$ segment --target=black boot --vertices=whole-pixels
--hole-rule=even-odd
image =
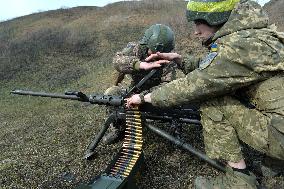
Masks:
[[[284,160],[282,160],[274,158],[267,156],[263,159],[261,166],[262,175],[265,177],[273,177],[278,176],[282,174],[284,174]]]

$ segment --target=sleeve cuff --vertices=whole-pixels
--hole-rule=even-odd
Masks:
[[[163,104],[159,103],[159,94],[158,96],[159,92],[157,92],[157,89],[151,92],[151,104],[154,106],[160,107],[158,106],[163,107]]]
[[[133,66],[134,70],[138,70],[136,71],[140,70],[140,61],[136,62],[133,64]]]

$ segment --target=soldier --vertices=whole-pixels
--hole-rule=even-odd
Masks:
[[[275,25],[268,26],[268,17],[262,10],[260,5],[253,1],[243,0],[189,0],[187,7],[187,15],[188,21],[194,21],[195,27],[195,35],[203,40],[203,44],[209,47],[210,52],[200,61],[194,61],[188,56],[182,56],[176,53],[157,53],[150,56],[147,60],[158,57],[164,59],[163,64],[173,60],[188,73],[186,77],[175,80],[145,95],[134,95],[127,100],[128,107],[145,102],[161,107],[179,105],[190,102],[199,102],[206,154],[213,159],[221,159],[227,161],[226,174],[213,179],[198,177],[195,181],[195,188],[256,188],[257,182],[253,174],[248,171],[241,149],[240,140],[266,155],[262,166],[263,174],[267,174],[264,170],[276,171],[275,169],[284,170],[284,81],[283,73],[284,67],[284,34],[276,31]],[[254,105],[254,108],[248,107],[238,99],[245,99]]]
[[[119,73],[119,75],[115,85],[107,89],[105,92],[106,95],[122,95],[124,90],[122,86],[117,85],[123,80],[125,74],[129,74],[132,79],[129,89],[135,85],[147,74],[151,71],[151,69],[160,67],[162,65],[157,62],[150,61],[146,62],[145,59],[150,55],[157,52],[163,52],[167,53],[172,51],[174,49],[175,41],[174,34],[172,30],[168,26],[161,24],[155,24],[146,30],[142,39],[138,42],[132,42],[128,43],[126,47],[121,52],[117,52],[113,59],[113,63],[115,68]],[[175,78],[175,68],[174,63],[159,70],[141,86],[140,91],[135,91],[139,93],[148,91],[155,86],[171,81]],[[110,132],[103,138],[103,142],[107,144],[113,143],[123,136],[123,132],[125,128],[123,123],[116,123],[110,125]]]

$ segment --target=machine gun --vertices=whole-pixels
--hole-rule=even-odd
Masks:
[[[225,172],[224,166],[209,158],[209,157],[193,148],[190,144],[184,142],[177,137],[182,123],[200,125],[200,117],[198,111],[191,106],[185,106],[173,107],[166,109],[157,108],[147,103],[140,106],[139,109],[127,109],[125,105],[125,98],[129,97],[134,92],[139,91],[140,87],[153,75],[155,74],[156,70],[151,70],[139,83],[131,88],[128,92],[121,96],[95,94],[87,95],[79,91],[69,91],[64,94],[60,94],[19,90],[15,90],[11,91],[12,94],[64,99],[69,100],[73,100],[95,104],[115,107],[113,111],[106,120],[99,132],[94,139],[89,145],[86,151],[84,158],[89,159],[94,156],[96,148],[111,124],[121,120],[126,121],[126,133],[122,148],[103,173],[94,179],[88,184],[79,186],[80,189],[131,189],[137,188],[134,181],[144,159],[142,148],[143,141],[142,138],[142,125],[159,135],[165,138],[176,145],[186,150],[220,170]],[[171,126],[175,128],[176,136],[169,134],[163,130],[152,125],[146,120],[157,120],[171,123]]]
[[[108,128],[110,124],[118,121],[119,120],[126,120],[127,109],[124,103],[124,97],[120,96],[108,95],[93,94],[89,96],[81,92],[75,91],[69,91],[64,94],[49,93],[41,92],[37,92],[21,90],[15,90],[11,91],[12,94],[45,97],[65,99],[68,100],[74,100],[84,102],[88,102],[91,104],[95,104],[115,107],[115,110],[109,115],[100,131],[95,138],[90,144],[86,151],[85,160],[90,158],[95,154],[95,149],[104,135]],[[144,104],[139,109],[143,121],[148,120],[158,120],[164,122],[169,122],[175,124],[187,123],[191,124],[200,125],[200,117],[198,112],[190,107],[178,107],[161,109],[153,106],[149,104]],[[158,129],[151,130],[158,132]],[[159,133],[164,133],[159,131]]]
[[[152,131],[168,140],[176,145],[181,147],[186,150],[212,165],[214,167],[224,172],[224,167],[217,162],[211,159],[204,154],[195,149],[189,144],[184,142],[178,138],[165,132],[165,131],[154,126],[146,122],[146,120],[157,120],[174,124],[180,124],[184,123],[200,125],[200,117],[198,112],[191,107],[177,107],[165,109],[159,109],[147,103],[139,107],[139,111],[135,110],[130,110],[125,107],[124,97],[120,96],[93,94],[88,96],[81,92],[73,91],[65,92],[65,94],[61,94],[38,92],[19,90],[12,90],[12,94],[44,97],[65,99],[68,100],[73,100],[95,104],[115,107],[115,110],[109,115],[101,129],[94,139],[89,145],[86,151],[84,158],[89,159],[95,154],[95,150],[104,135],[111,124],[119,120],[124,120],[128,121],[130,127],[128,131],[130,135],[127,140],[132,140],[133,147],[130,147],[130,143],[125,143],[127,148],[120,151],[118,156],[114,158],[114,159],[103,175],[89,185],[82,188],[88,188],[90,185],[93,188],[98,188],[103,189],[105,184],[109,182],[113,183],[113,188],[120,188],[120,186],[127,186],[131,188],[135,188],[133,183],[124,181],[127,177],[130,180],[129,178],[131,171],[128,171],[124,178],[120,173],[114,177],[109,175],[110,171],[117,161],[121,161],[121,156],[126,157],[130,154],[134,155],[137,161],[130,167],[134,170],[136,162],[140,162],[136,166],[141,166],[141,160],[143,160],[142,150],[142,127],[141,123],[146,123],[144,125]],[[128,162],[130,158],[124,158],[124,162]],[[140,150],[139,156],[137,155],[138,150]],[[122,167],[130,164],[120,165]],[[139,125],[139,130],[136,129]],[[136,121],[138,117],[140,120]]]

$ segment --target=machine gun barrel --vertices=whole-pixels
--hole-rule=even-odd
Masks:
[[[13,94],[21,95],[36,96],[45,97],[56,98],[72,100],[85,101],[89,102],[88,97],[84,96],[84,94],[80,92],[73,93],[69,92],[67,92],[64,94],[49,93],[41,92],[37,92],[21,90],[14,90],[10,92]]]
[[[10,92],[13,94],[21,95],[36,96],[42,97],[57,98],[64,99],[81,101],[84,102],[88,102],[92,104],[106,105],[109,106],[119,106],[123,105],[124,102],[123,97],[110,95],[100,95],[94,94],[89,97],[85,94],[79,91],[71,91],[65,92],[65,94],[50,93],[40,92],[29,91],[21,90],[14,90]]]

